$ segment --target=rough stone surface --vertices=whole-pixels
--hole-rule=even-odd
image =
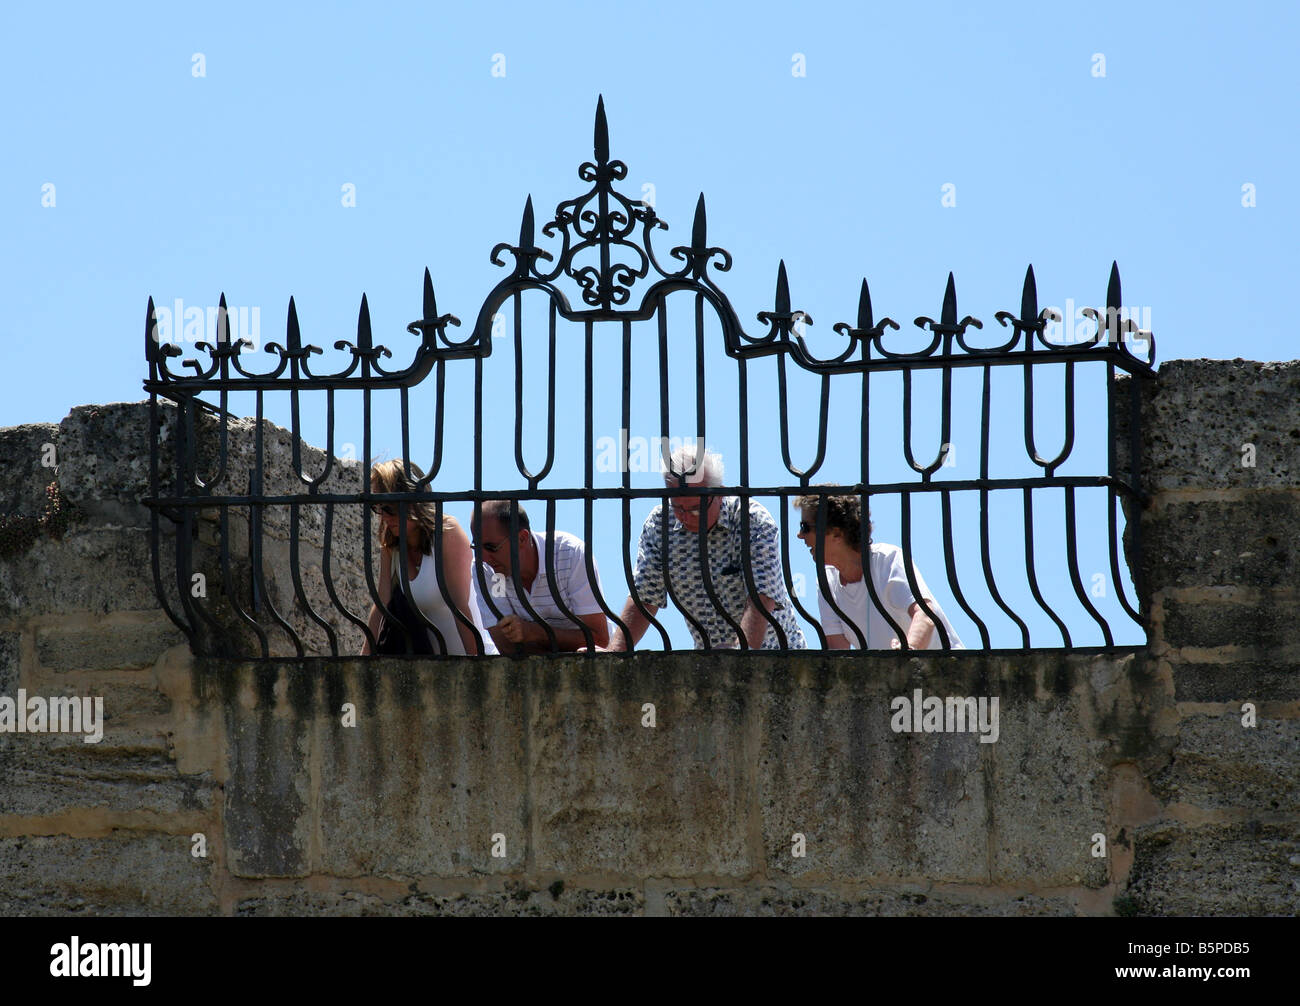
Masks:
[[[1135,915],[1206,915],[1295,916],[1300,899],[1300,832],[1293,823],[1275,824],[1247,821],[1239,824],[1195,827],[1164,822],[1140,830],[1135,837],[1135,857],[1126,892]]]
[[[1144,523],[1144,574],[1150,583],[1175,588],[1232,586],[1262,588],[1293,587],[1300,582],[1300,554],[1295,529],[1300,526],[1300,492],[1259,491],[1240,501],[1205,500],[1165,504],[1159,518]]]
[[[1300,484],[1300,361],[1269,363],[1240,360],[1170,360],[1161,364],[1155,381],[1142,381],[1142,415],[1144,442],[1142,462],[1143,484],[1150,493],[1188,489],[1293,488]],[[1116,412],[1120,466],[1127,464],[1127,415],[1121,409]],[[1243,467],[1243,445],[1255,445],[1255,467]]]
[[[41,536],[18,560],[0,563],[0,618],[80,612],[96,614],[127,610],[155,610],[158,604],[151,572],[149,537],[136,530],[81,525],[73,527],[59,543]]]
[[[966,681],[951,684],[959,675],[929,674],[911,680],[906,665],[899,665],[886,681],[872,678],[846,662],[823,662],[819,668],[805,657],[760,683],[758,700],[764,713],[761,734],[759,792],[768,872],[801,877],[856,879],[883,875],[928,877],[938,880],[981,882],[988,878],[988,806],[983,764],[987,758],[975,735],[893,733],[890,726],[892,696],[911,696],[914,684],[929,694],[972,694]],[[793,848],[794,834],[805,836],[805,856],[795,857]]]
[[[1243,603],[1236,598],[1219,601],[1189,602],[1171,599],[1165,601],[1164,639],[1170,646],[1210,648],[1228,646],[1252,648],[1264,654],[1286,647],[1300,647],[1300,619],[1296,619],[1297,597],[1294,590],[1263,591],[1258,599]]]
[[[76,626],[41,627],[36,634],[36,648],[38,661],[43,668],[61,671],[141,668],[151,666],[165,649],[184,642],[184,637],[176,627],[162,615],[145,622],[118,622],[109,626],[97,625],[91,618]]]
[[[20,680],[22,635],[18,632],[0,632],[0,696],[15,697]]]
[[[357,663],[346,667],[336,696],[310,727],[319,758],[319,805],[317,827],[321,842],[320,869],[341,877],[361,874],[458,876],[515,872],[523,869],[531,841],[527,824],[527,774],[525,766],[524,679],[505,661],[427,673],[408,666],[383,671]],[[356,727],[344,727],[340,714],[344,702],[356,705]],[[494,843],[505,855],[493,856]]]
[[[1176,700],[1180,702],[1227,702],[1238,703],[1267,699],[1277,701],[1294,701],[1300,699],[1300,665],[1294,662],[1267,660],[1199,664],[1187,662],[1176,663],[1173,668]]]
[[[39,444],[54,441],[61,464],[57,477],[64,496],[83,510],[83,517],[59,543],[40,536],[20,557],[0,564],[0,618],[81,611],[93,613],[158,610],[149,540],[150,512],[138,501],[150,493],[150,441],[157,439],[163,493],[169,492],[178,417],[174,405],[160,403],[157,436],[151,439],[148,402],[77,407],[57,427],[46,424],[0,430],[0,456],[12,456],[14,468],[0,467],[0,513],[7,498],[23,500],[18,512],[38,513],[54,471],[39,467]],[[267,635],[269,656],[296,656],[300,651],[276,614],[300,637],[305,655],[332,652],[327,623],[341,654],[357,653],[364,636],[329,596],[323,574],[326,521],[325,505],[304,505],[297,508],[299,584],[291,576],[290,540],[295,508],[271,505],[263,512],[263,598],[256,620]],[[160,522],[160,574],[170,607],[194,623],[199,637],[215,654],[260,654],[260,640],[236,610],[236,602],[249,615],[253,607],[247,591],[225,594],[217,511],[207,509],[194,519],[192,570],[214,589],[196,596],[192,581],[183,600],[176,592],[176,530],[166,518]],[[329,535],[331,579],[341,606],[363,620],[371,604],[364,577],[362,506],[334,506]],[[224,475],[211,484],[213,494],[244,494],[255,461],[258,427],[253,419],[230,417],[227,421],[227,461]],[[265,421],[260,428],[264,451],[264,487],[301,487],[292,460],[292,437],[288,431]],[[219,474],[220,419],[203,410],[194,419],[200,476],[210,480]],[[250,583],[247,514],[232,510],[228,530],[233,580]],[[364,474],[357,463],[335,459],[331,474],[319,483],[320,492],[351,492],[360,487]],[[304,443],[301,447],[301,473],[314,478],[325,470],[325,452]]]
[[[298,877],[310,874],[309,845],[311,832],[310,783],[307,772],[309,735],[305,723],[277,715],[267,707],[245,716],[237,706],[227,708],[226,725],[230,753],[229,778],[226,784],[224,816],[230,871],[240,877]]]
[[[192,856],[189,836],[120,831],[104,838],[75,838],[61,836],[0,837],[0,914],[7,916],[180,915],[216,914],[219,906],[210,886],[211,860]]]
[[[14,427],[0,428],[0,514],[38,515],[46,504],[46,487],[57,478],[53,470],[41,464],[46,452],[43,445],[54,444],[56,461],[59,426],[52,424],[28,424]]]
[[[47,816],[80,809],[177,814],[206,812],[214,806],[214,789],[211,776],[180,776],[169,755],[166,739],[158,735],[115,738],[108,734],[99,744],[87,744],[78,736],[0,734],[0,773],[6,782],[0,788],[0,815]]]
[[[510,882],[506,890],[492,893],[473,892],[450,894],[409,893],[396,899],[352,891],[321,893],[298,891],[249,897],[238,900],[234,914],[242,916],[284,916],[317,915],[363,917],[368,916],[438,917],[531,916],[581,915],[586,916],[639,916],[644,914],[644,898],[640,891],[631,889],[578,890],[548,885],[537,888]]]
[[[651,660],[637,657],[632,668],[613,669],[584,660],[554,661],[530,669],[529,762],[536,867],[549,872],[610,871],[639,875],[643,873],[745,875],[757,866],[747,839],[749,807],[746,724],[752,702],[751,668],[711,667],[693,660],[660,661],[655,674]],[[655,705],[656,727],[642,726],[644,703]]]
[[[1243,727],[1241,712],[1234,711],[1217,716],[1186,716],[1180,725],[1179,740],[1169,767],[1153,779],[1153,792],[1165,803],[1183,803],[1205,808],[1237,808],[1247,812],[1278,812],[1300,815],[1300,720],[1258,719],[1255,728]]]
[[[747,916],[944,916],[1073,916],[1077,912],[1068,898],[1007,894],[959,895],[936,891],[929,885],[918,885],[912,890],[870,890],[851,894],[834,891],[765,887],[736,889],[692,888],[669,890],[664,893],[664,901],[670,915],[722,917]]]

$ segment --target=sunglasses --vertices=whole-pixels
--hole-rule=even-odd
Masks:
[[[371,508],[373,513],[377,515],[390,516],[397,516],[397,511],[392,505],[384,505],[372,504]]]
[[[475,542],[472,547],[477,548],[481,548],[487,552],[494,553],[508,543],[505,540],[492,543],[486,542]]]

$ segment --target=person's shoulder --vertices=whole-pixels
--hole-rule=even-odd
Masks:
[[[441,531],[445,547],[456,547],[460,546],[469,547],[469,537],[460,523],[454,516],[444,513]]]
[[[585,541],[579,536],[571,532],[557,529],[554,533],[553,546],[557,551],[585,551]],[[546,538],[545,533],[539,533],[539,537],[545,542]]]
[[[893,561],[896,557],[901,559],[902,555],[902,551],[901,547],[887,543],[873,542],[871,546],[871,551],[873,558],[879,556],[882,560]]]
[[[763,503],[751,496],[748,501],[748,510],[751,521],[766,525],[776,526],[776,519]],[[736,501],[736,508],[738,513],[740,508],[740,497],[733,497]]]

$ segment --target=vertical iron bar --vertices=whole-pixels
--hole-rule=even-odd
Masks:
[[[1027,625],[1003,599],[998,588],[992,572],[990,549],[989,518],[989,489],[982,487],[980,491],[980,527],[981,561],[985,582],[994,601],[1020,629],[1023,648],[1028,649],[1030,645],[1030,637]],[[991,389],[991,366],[987,364],[983,368],[981,415],[980,479],[982,486],[987,486],[989,478],[989,456]]]

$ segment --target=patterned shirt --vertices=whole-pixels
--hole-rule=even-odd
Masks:
[[[757,501],[749,500],[749,542],[745,542],[741,497],[723,497],[717,522],[704,536],[710,578],[715,594],[735,622],[740,623],[749,595],[745,580],[743,555],[748,551],[756,590],[776,602],[771,615],[785,633],[787,648],[805,648],[806,644],[787,593],[780,554],[779,529],[771,514]],[[712,648],[737,647],[737,632],[708,597],[699,556],[699,534],[688,530],[673,514],[668,519],[668,576],[677,606],[701,624]],[[651,510],[641,534],[633,580],[638,597],[645,603],[665,607],[667,596],[661,547],[663,503]],[[761,648],[778,650],[782,643],[769,622]],[[696,627],[686,618],[697,649],[705,645]]]

